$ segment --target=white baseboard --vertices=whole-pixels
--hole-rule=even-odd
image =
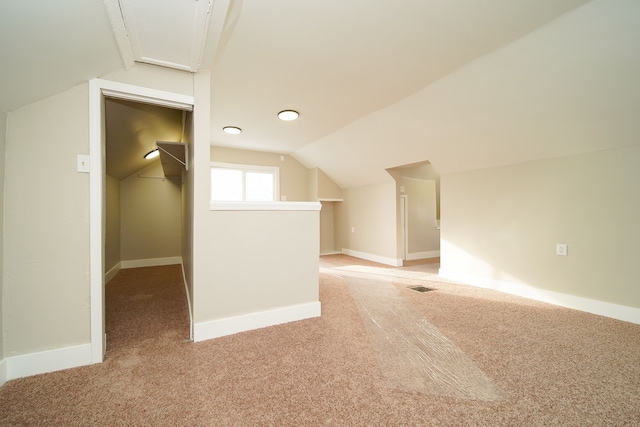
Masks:
[[[407,260],[413,260],[424,259],[440,257],[440,250],[435,250],[437,251],[427,251],[423,252],[411,253],[407,254]]]
[[[158,266],[181,264],[183,259],[180,257],[166,257],[164,258],[155,258],[132,260],[124,260],[120,263],[122,269]]]
[[[402,260],[400,259],[390,258],[368,253],[356,251],[344,248],[342,250],[343,254],[379,263],[396,267],[402,266]]]
[[[541,289],[526,285],[495,280],[489,278],[457,273],[457,272],[440,269],[439,274],[441,277],[478,287],[490,289],[555,305],[587,312],[637,324],[640,324],[640,308],[635,308],[557,292],[548,290]]]
[[[243,332],[291,322],[321,316],[321,302],[314,302],[244,315],[194,324],[194,341],[197,342]]]
[[[10,380],[23,377],[62,370],[92,364],[92,357],[91,344],[83,344],[75,346],[9,357],[4,359],[6,375],[6,380]]]
[[[337,255],[342,254],[342,252],[333,250],[335,251],[330,251],[322,252],[321,251],[320,256],[331,255]]]
[[[122,267],[121,262],[118,262],[115,266],[110,269],[105,275],[105,284],[109,283],[121,269]]]
[[[193,313],[191,301],[191,295],[190,295],[187,281],[185,273],[184,264],[181,263],[181,268],[184,286],[185,286],[185,292],[187,300],[189,314],[190,320],[190,340],[193,341],[194,339],[194,326]]]
[[[0,387],[2,387],[2,385],[8,381],[8,376],[6,359],[2,359],[1,361],[0,359]]]

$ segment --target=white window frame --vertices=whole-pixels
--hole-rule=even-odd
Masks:
[[[219,162],[210,162],[210,169],[217,168],[239,170],[243,171],[243,199],[245,196],[245,181],[244,176],[246,172],[263,172],[272,174],[274,178],[273,187],[273,202],[280,201],[280,196],[279,167],[272,166],[256,165],[238,164]],[[232,202],[243,204],[262,203],[260,202],[256,202],[243,200]],[[215,204],[226,203],[219,201],[212,201],[212,188],[209,192],[210,196],[210,204]],[[211,171],[210,173],[209,181],[211,184]]]

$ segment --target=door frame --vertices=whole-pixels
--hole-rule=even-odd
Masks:
[[[191,111],[193,111],[195,97],[117,82],[94,78],[89,81],[89,147],[90,165],[89,206],[90,268],[90,323],[91,363],[102,363],[106,348],[104,301],[105,271],[104,249],[105,241],[106,158],[105,135],[104,97],[123,99]]]
[[[402,194],[400,197],[400,222],[402,245],[402,261],[407,260],[408,254],[409,225],[408,218],[408,195]]]

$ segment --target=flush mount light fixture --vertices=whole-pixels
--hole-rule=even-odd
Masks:
[[[149,160],[154,158],[158,156],[159,155],[159,151],[158,148],[154,148],[154,149],[150,151],[144,155],[144,159]]]
[[[239,134],[242,132],[241,128],[233,126],[227,126],[222,128],[225,133],[234,135]]]
[[[291,121],[295,120],[299,117],[299,113],[297,111],[291,110],[283,110],[278,113],[278,118],[284,121]]]

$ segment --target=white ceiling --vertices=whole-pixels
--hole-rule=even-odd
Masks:
[[[388,180],[387,168],[428,160],[441,173],[501,165],[640,143],[640,84],[640,1],[632,0],[407,0],[400,3],[378,0],[294,2],[287,0],[216,0],[200,69],[212,69],[211,144],[291,154],[309,167],[319,167],[344,188]],[[0,3],[0,55],[3,64],[0,80],[0,108],[10,111],[95,77],[127,66],[127,55],[103,3],[98,0],[65,0],[38,3],[13,0]],[[180,36],[154,44],[153,57],[171,56],[177,49],[194,50]],[[169,33],[186,25],[145,19],[141,31]],[[276,120],[277,112],[288,107],[301,112],[298,121],[287,123]],[[126,0],[129,5],[164,7],[164,1]],[[240,126],[244,133],[232,137],[221,132],[223,125]],[[108,8],[115,0],[104,0]]]

